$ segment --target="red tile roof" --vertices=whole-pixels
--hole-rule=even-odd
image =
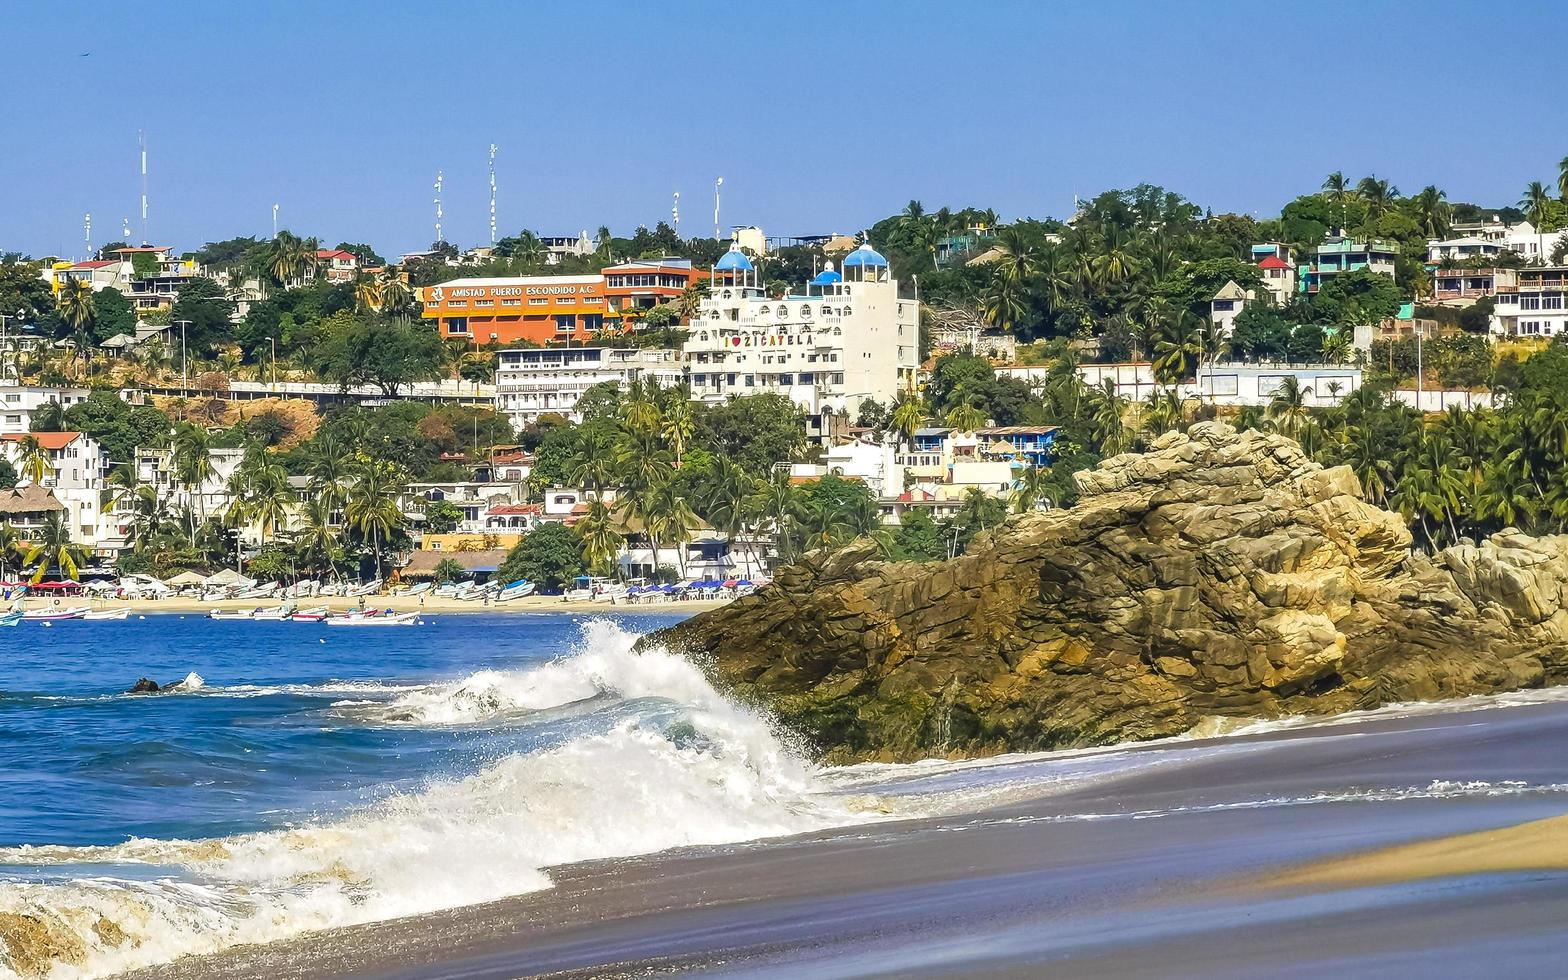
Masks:
[[[1276,255],[1271,255],[1258,262],[1258,267],[1264,269],[1288,269],[1292,266],[1280,258]]]
[[[46,450],[55,451],[63,449],[80,436],[80,432],[36,432],[32,433],[14,433],[0,434],[0,440],[18,442],[24,439],[29,435],[36,436],[41,446]]]
[[[321,249],[316,252],[317,259],[346,259],[353,260],[357,257],[352,253],[345,250],[331,250]]]

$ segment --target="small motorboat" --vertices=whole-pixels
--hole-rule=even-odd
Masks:
[[[255,611],[251,618],[257,621],[284,621],[290,619],[296,610],[296,604],[288,601],[280,605]]]
[[[525,579],[520,579],[501,588],[494,597],[494,601],[498,603],[529,596],[536,590],[535,584]]]
[[[362,585],[349,589],[346,594],[350,598],[373,595],[379,592],[382,586],[382,581],[378,578]]]
[[[436,585],[430,581],[426,581],[393,593],[394,595],[402,597],[417,597],[431,592]]]
[[[21,618],[25,621],[40,622],[48,622],[83,619],[89,611],[88,607],[73,607],[68,609],[53,608],[29,611],[21,613]]]
[[[296,611],[289,617],[292,622],[321,622],[329,617],[329,607],[322,606]]]
[[[324,622],[329,626],[411,626],[416,624],[420,615],[416,611],[398,614],[393,613],[371,614],[352,614],[327,618]]]
[[[17,626],[22,620],[22,613],[14,611],[0,614],[0,628]]]
[[[255,609],[243,610],[234,610],[212,609],[207,616],[212,620],[250,620],[254,618],[259,610]]]
[[[125,608],[111,609],[92,610],[85,613],[82,619],[86,621],[116,621],[128,619],[130,610],[126,607]]]

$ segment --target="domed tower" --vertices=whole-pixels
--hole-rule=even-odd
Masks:
[[[843,276],[835,270],[833,264],[830,260],[822,270],[808,282],[808,295],[825,296],[833,295],[842,292],[839,288],[843,281]]]
[[[734,244],[711,269],[714,285],[724,285],[739,290],[761,290],[756,270],[750,259],[738,246]]]
[[[843,265],[843,277],[846,282],[890,282],[890,270],[888,260],[868,244],[864,243],[844,258]]]

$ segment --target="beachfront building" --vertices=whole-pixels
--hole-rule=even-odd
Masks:
[[[171,449],[138,448],[135,453],[134,468],[138,483],[151,485],[162,500],[173,510],[189,508],[198,520],[221,514],[231,503],[229,487],[234,474],[243,461],[245,450],[236,448],[217,448],[210,450],[208,460],[210,471],[198,484],[187,483]],[[117,509],[113,518],[128,521],[129,515]]]
[[[689,258],[664,257],[656,259],[637,260],[610,266],[603,270],[603,293],[605,300],[605,315],[623,325],[632,325],[640,321],[648,311],[660,305],[678,303],[685,291],[708,278],[708,272],[695,267]]]
[[[673,387],[684,381],[679,350],[620,348],[595,346],[508,350],[499,352],[496,377],[496,411],[507,416],[517,429],[537,421],[541,415],[554,414],[581,421],[576,405],[586,390],[603,383],[615,383],[623,389],[636,382],[654,381],[662,387]]]
[[[1211,366],[1205,364],[1197,381],[1175,386],[1179,396],[1188,399],[1197,399],[1223,406],[1266,406],[1283,385],[1285,376],[1294,376],[1303,390],[1312,389],[1306,403],[1315,406],[1334,405],[1362,385],[1362,370],[1354,366],[1221,362]],[[1118,397],[1136,402],[1147,400],[1151,395],[1168,390],[1168,386],[1157,379],[1150,362],[1125,362],[1105,364],[1079,364],[1078,373],[1086,385],[1097,388],[1109,381]],[[1038,365],[1006,365],[995,368],[996,376],[1017,378],[1032,384],[1049,377],[1050,367]]]
[[[1568,311],[1563,298],[1568,290],[1568,265],[1518,269],[1517,285],[1497,290],[1490,331],[1497,335],[1528,337],[1554,337],[1568,330]]]
[[[819,436],[833,427],[825,418],[832,413],[853,415],[864,400],[892,401],[899,391],[912,389],[918,367],[918,304],[913,296],[903,297],[884,257],[865,244],[845,257],[842,274],[828,266],[797,293],[773,296],[762,285],[753,263],[741,250],[732,247],[713,268],[714,281],[690,327],[684,350],[693,399],[716,404],[732,396],[774,392],[790,398],[807,414],[809,433]]]
[[[1475,236],[1460,236],[1447,239],[1433,239],[1428,241],[1426,261],[1430,264],[1437,264],[1445,261],[1464,262],[1479,258],[1491,260],[1500,255],[1506,249],[1502,239],[1494,239]]]
[[[1395,278],[1395,263],[1399,247],[1393,242],[1376,239],[1361,240],[1343,236],[1331,235],[1315,249],[1312,260],[1299,268],[1299,287],[1301,292],[1314,295],[1324,283],[1336,275],[1361,269],[1366,269]]]
[[[7,433],[0,436],[0,453],[18,473],[18,487],[36,485],[52,494],[61,506],[61,515],[76,543],[94,551],[102,547],[110,536],[101,512],[101,497],[108,468],[106,456],[96,441],[80,432],[60,432]],[[47,471],[41,480],[34,480],[28,472],[28,449],[24,443],[30,436],[38,441],[39,450],[47,458]]]
[[[1251,245],[1251,258],[1262,274],[1264,285],[1275,306],[1282,306],[1290,302],[1296,295],[1298,288],[1297,272],[1292,249],[1288,244],[1276,242],[1265,242]]]
[[[605,279],[600,275],[459,278],[419,290],[425,319],[436,321],[442,339],[465,339],[474,345],[528,343],[584,342],[605,325]]]
[[[424,525],[427,507],[436,502],[451,504],[461,513],[455,531],[468,534],[483,533],[495,527],[487,521],[494,508],[522,504],[526,499],[526,491],[522,483],[495,481],[446,481],[409,483],[398,496],[398,508],[417,525]]]

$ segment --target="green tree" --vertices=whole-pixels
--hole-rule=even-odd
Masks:
[[[542,590],[557,590],[583,571],[582,543],[576,534],[564,525],[554,522],[542,524],[526,535],[508,554],[497,572],[497,577],[506,582],[526,579],[535,583]]]
[[[30,484],[39,485],[54,474],[54,466],[51,453],[42,444],[37,435],[29,434],[19,437],[17,449],[20,478]]]
[[[462,564],[453,558],[444,558],[433,568],[433,576],[436,582],[443,584],[453,582],[467,574],[466,570]]]
[[[397,501],[399,491],[405,482],[399,468],[394,463],[378,461],[365,466],[349,489],[344,511],[347,522],[363,535],[371,539],[374,558],[374,578],[381,579],[384,567],[382,553],[384,543],[403,527],[405,519]]]
[[[464,516],[463,511],[448,500],[438,500],[427,504],[424,510],[424,531],[433,534],[449,534],[455,531]]]

